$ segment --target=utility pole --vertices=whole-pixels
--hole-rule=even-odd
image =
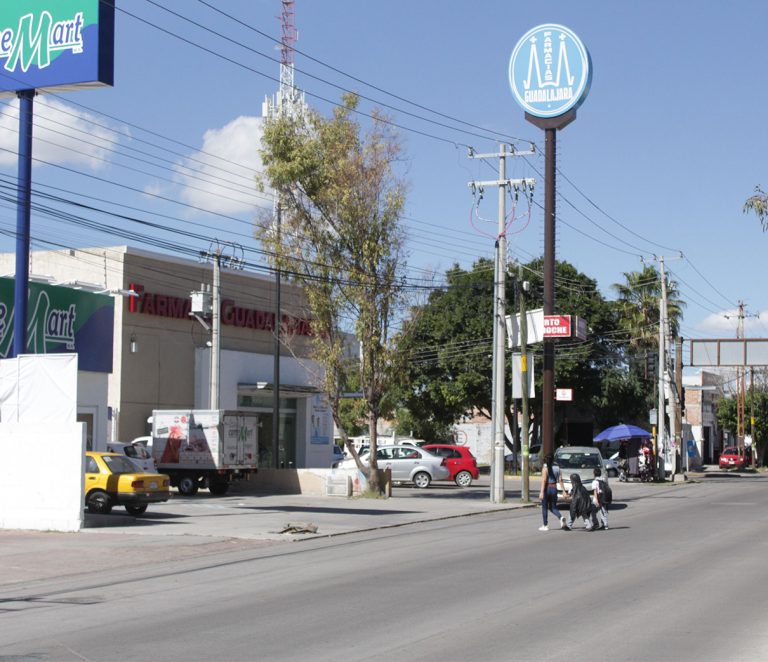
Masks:
[[[275,270],[275,287],[276,291],[274,337],[273,372],[273,413],[271,446],[272,450],[272,468],[279,468],[279,438],[280,416],[280,370],[281,314],[281,269],[278,261]],[[278,246],[282,246],[281,239],[282,206],[279,199],[277,199],[275,213]]]
[[[745,368],[738,366],[737,369],[737,445],[739,453],[743,457],[745,450],[745,393],[744,374]],[[743,301],[739,301],[738,310],[737,338],[744,339],[744,319],[745,317]]]
[[[219,409],[220,373],[220,284],[221,276],[220,272],[221,250],[219,249],[212,255],[213,263],[213,284],[212,299],[211,368],[209,402],[209,409],[214,410]]]
[[[674,433],[676,444],[676,465],[686,480],[687,465],[684,470],[684,458],[688,458],[686,450],[683,446],[682,429],[682,416],[683,404],[682,382],[683,362],[682,358],[683,344],[683,337],[677,336],[675,340],[675,388],[678,405],[675,412]]]
[[[506,144],[501,144],[499,154],[476,154],[471,151],[470,158],[499,158],[499,177],[497,181],[470,182],[469,186],[474,189],[489,186],[498,186],[498,231],[495,248],[493,359],[492,384],[492,411],[493,445],[491,471],[490,502],[500,503],[504,502],[504,462],[505,378],[505,321],[506,233],[506,196],[508,188],[533,185],[533,180],[508,180],[505,173],[506,157],[524,154],[513,150],[508,153]],[[532,150],[526,154],[534,154]]]
[[[213,267],[213,271],[210,314],[211,318],[210,328],[198,314],[193,315],[211,332],[210,350],[211,348],[209,390],[209,409],[215,410],[220,408],[220,358],[221,294],[221,271],[222,263],[226,266],[233,269],[242,269],[244,265],[244,259],[235,255],[236,251],[242,253],[242,248],[235,244],[227,242],[224,244],[232,250],[231,254],[225,256],[222,245],[217,245],[215,250],[200,251],[201,260],[211,260]]]
[[[750,367],[750,432],[752,441],[751,448],[751,468],[755,471],[756,465],[757,442],[755,432],[754,398],[754,367]]]
[[[666,402],[665,392],[666,374],[666,337],[667,309],[666,300],[667,296],[666,279],[664,264],[664,257],[659,257],[661,285],[661,297],[659,303],[659,356],[658,395],[657,436],[656,451],[658,480],[664,481],[665,477],[664,456],[665,440],[665,424]]]

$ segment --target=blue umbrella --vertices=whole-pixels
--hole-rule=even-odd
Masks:
[[[607,428],[599,433],[594,439],[594,441],[613,441],[634,438],[651,438],[651,434],[643,429],[633,425],[621,424]]]

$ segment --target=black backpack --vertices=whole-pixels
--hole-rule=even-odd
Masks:
[[[601,480],[601,492],[600,490],[601,497],[601,501],[603,505],[608,505],[612,503],[612,491],[607,481]]]

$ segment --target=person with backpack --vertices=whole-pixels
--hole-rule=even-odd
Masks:
[[[564,528],[571,530],[575,521],[580,517],[584,518],[586,530],[591,531],[597,528],[596,508],[592,502],[591,496],[581,481],[580,477],[576,472],[570,475],[571,485],[571,498],[569,518],[567,524]]]
[[[566,528],[565,518],[557,508],[558,490],[557,492],[558,483],[562,491],[564,491],[563,479],[560,467],[555,464],[553,454],[549,453],[545,458],[544,466],[542,468],[541,484],[539,497],[542,505],[542,513],[543,525],[539,527],[539,531],[548,531],[548,512],[552,512],[560,521],[561,528]]]
[[[602,476],[602,472],[600,468],[595,468],[593,472],[594,473],[593,488],[593,503],[597,510],[598,517],[602,522],[601,529],[608,530],[608,513],[607,506],[612,502],[612,494],[611,489],[607,482]]]

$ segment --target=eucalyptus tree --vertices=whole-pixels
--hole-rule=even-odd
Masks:
[[[320,385],[328,397],[335,424],[361,471],[366,474],[372,491],[380,490],[376,462],[376,429],[391,376],[390,366],[396,351],[391,341],[392,327],[403,306],[404,233],[401,221],[406,185],[395,169],[402,155],[402,145],[387,119],[374,110],[366,130],[354,117],[359,99],[350,93],[328,119],[313,111],[299,117],[279,116],[266,122],[262,140],[262,158],[265,169],[264,183],[278,193],[282,210],[279,233],[266,223],[257,233],[275,265],[303,289],[311,314],[313,356],[324,369]],[[359,359],[353,363],[365,403],[370,441],[370,467],[363,466],[349,439],[341,411],[341,401],[345,386],[345,372],[351,367],[345,349],[351,331],[360,343]]]

